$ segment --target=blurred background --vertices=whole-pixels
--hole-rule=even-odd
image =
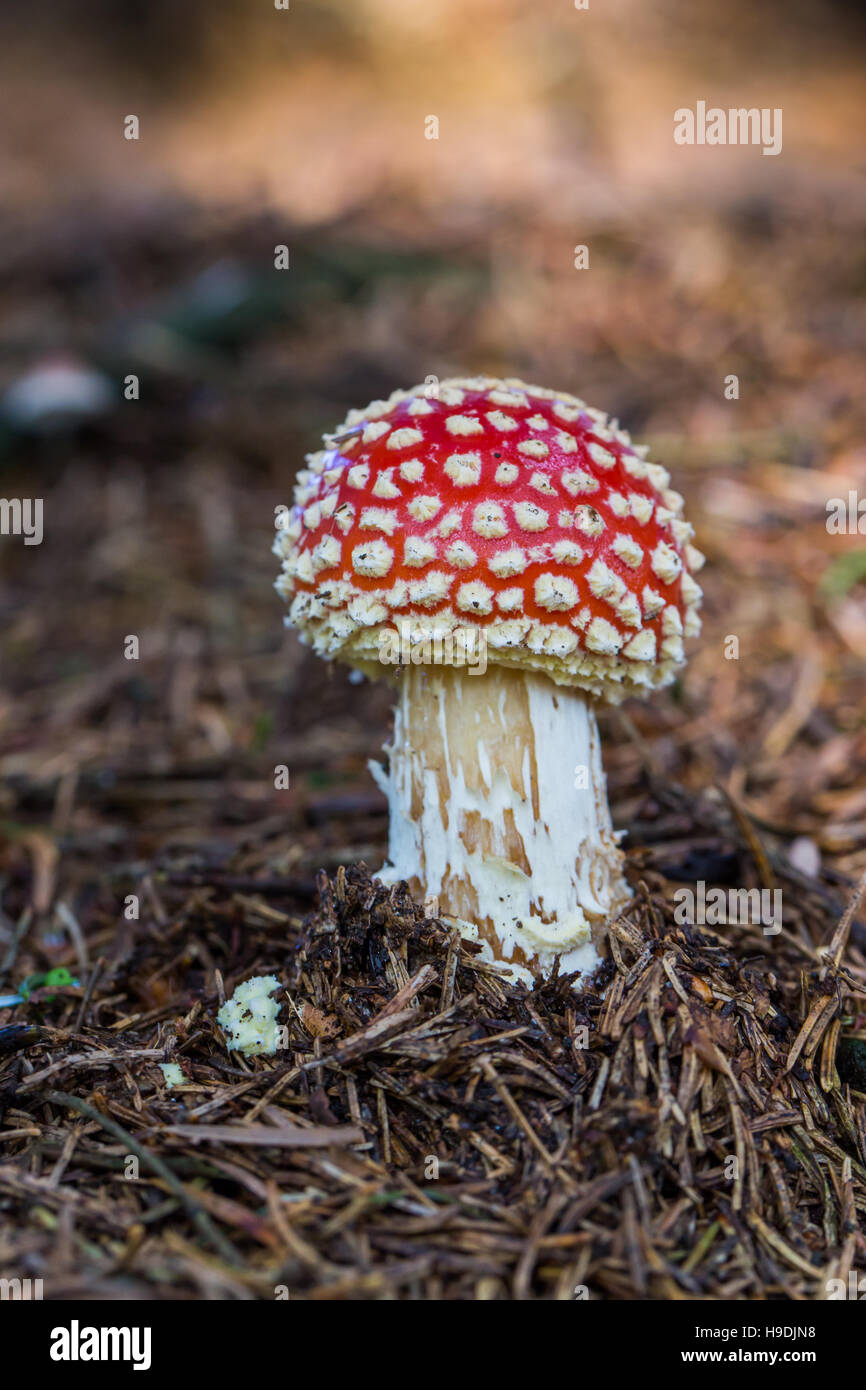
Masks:
[[[866,864],[866,533],[828,534],[827,499],[866,495],[864,172],[864,18],[856,5],[823,0],[697,7],[682,0],[520,4],[515,0],[293,0],[286,11],[267,0],[158,0],[124,8],[103,0],[6,0],[0,20],[0,469],[3,497],[43,497],[46,535],[40,547],[0,535],[0,928],[8,940],[21,911],[47,914],[60,893],[80,917],[117,915],[117,883],[171,862],[176,872],[290,873],[302,887],[320,866],[383,855],[385,810],[365,768],[388,734],[389,693],[311,658],[283,628],[271,547],[274,507],[289,500],[295,469],[348,408],[435,374],[500,373],[575,392],[615,416],[671,470],[707,556],[705,630],[682,681],[650,703],[604,714],[614,818],[623,826],[654,814],[641,779],[646,769],[696,790],[722,786],[805,875],[855,876]],[[783,152],[675,145],[672,113],[697,104],[783,108]],[[289,765],[291,791],[273,791],[274,764]],[[140,638],[140,660],[124,660],[124,638]],[[574,246],[588,246],[589,269],[574,269]],[[274,269],[276,245],[289,247],[289,270]],[[725,377],[739,377],[739,399],[725,399]]]

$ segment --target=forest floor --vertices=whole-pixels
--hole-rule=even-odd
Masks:
[[[49,1298],[367,1298],[691,1298],[806,1298],[866,1258],[866,905],[866,649],[866,540],[827,528],[827,502],[866,492],[866,425],[858,362],[866,335],[863,271],[851,214],[830,209],[819,236],[795,198],[786,209],[749,202],[683,223],[675,248],[663,222],[643,221],[639,243],[614,224],[597,228],[608,262],[576,300],[563,294],[554,229],[505,228],[495,259],[470,236],[432,246],[420,226],[368,236],[351,219],[292,241],[304,274],[283,283],[268,269],[279,228],[176,210],[135,229],[110,223],[3,250],[1,364],[63,353],[94,384],[137,374],[142,394],[58,422],[47,405],[25,420],[4,397],[0,457],[4,495],[44,497],[46,537],[38,548],[4,536],[0,553],[0,993],[61,965],[79,981],[0,1010],[0,1270],[42,1278]],[[283,631],[270,546],[274,515],[306,450],[351,406],[428,374],[479,370],[564,386],[614,414],[670,468],[704,552],[705,627],[681,682],[647,702],[601,715],[610,798],[635,894],[600,980],[579,996],[562,983],[512,988],[406,896],[369,880],[386,849],[385,805],[365,766],[388,738],[389,691],[318,662]],[[274,972],[289,1045],[277,1058],[229,1054],[214,1015],[241,979]],[[673,893],[702,880],[710,886],[782,890],[783,930],[678,926]],[[168,1089],[159,1063],[179,1061],[185,1084]],[[274,765],[289,767],[290,789],[274,790]],[[724,399],[727,373],[739,375],[739,399]],[[689,247],[705,269],[690,279]]]

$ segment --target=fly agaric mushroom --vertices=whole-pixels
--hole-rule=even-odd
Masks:
[[[630,897],[608,808],[594,705],[665,686],[684,663],[683,637],[699,633],[700,590],[692,575],[704,563],[667,471],[603,414],[573,396],[511,380],[471,378],[401,391],[352,413],[298,476],[295,499],[274,544],[284,568],[276,587],[292,603],[287,620],[319,654],[382,677],[382,634],[402,629],[409,663],[394,669],[398,692],[388,771],[373,769],[390,802],[389,862],[378,877],[438,899],[439,913],[487,943],[487,956],[508,963],[516,979],[549,972],[558,955],[560,972],[594,969],[607,922]],[[428,664],[432,640],[458,636],[469,627],[479,635],[490,669]]]

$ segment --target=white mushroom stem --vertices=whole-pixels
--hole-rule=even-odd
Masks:
[[[440,915],[455,918],[463,930],[488,942],[494,958],[514,964],[514,975],[529,979],[528,968],[548,974],[556,954],[561,954],[560,972],[591,970],[598,964],[603,925],[630,897],[608,808],[593,702],[580,691],[558,686],[539,673],[491,665],[482,676],[466,668],[409,666],[402,669],[388,771],[371,764],[390,808],[389,861],[378,877],[389,884],[405,878],[414,893],[438,898]]]

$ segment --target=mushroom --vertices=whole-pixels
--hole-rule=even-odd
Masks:
[[[396,681],[397,699],[388,769],[373,769],[390,803],[389,857],[378,877],[438,900],[438,913],[484,943],[486,957],[508,963],[513,979],[560,972],[590,971],[600,962],[606,925],[631,896],[607,802],[594,706],[668,685],[684,662],[683,638],[699,633],[700,590],[692,575],[704,563],[668,473],[611,420],[573,396],[508,379],[469,378],[401,391],[352,413],[298,477],[294,504],[274,542],[284,566],[276,587],[291,603],[288,621],[320,655]]]

